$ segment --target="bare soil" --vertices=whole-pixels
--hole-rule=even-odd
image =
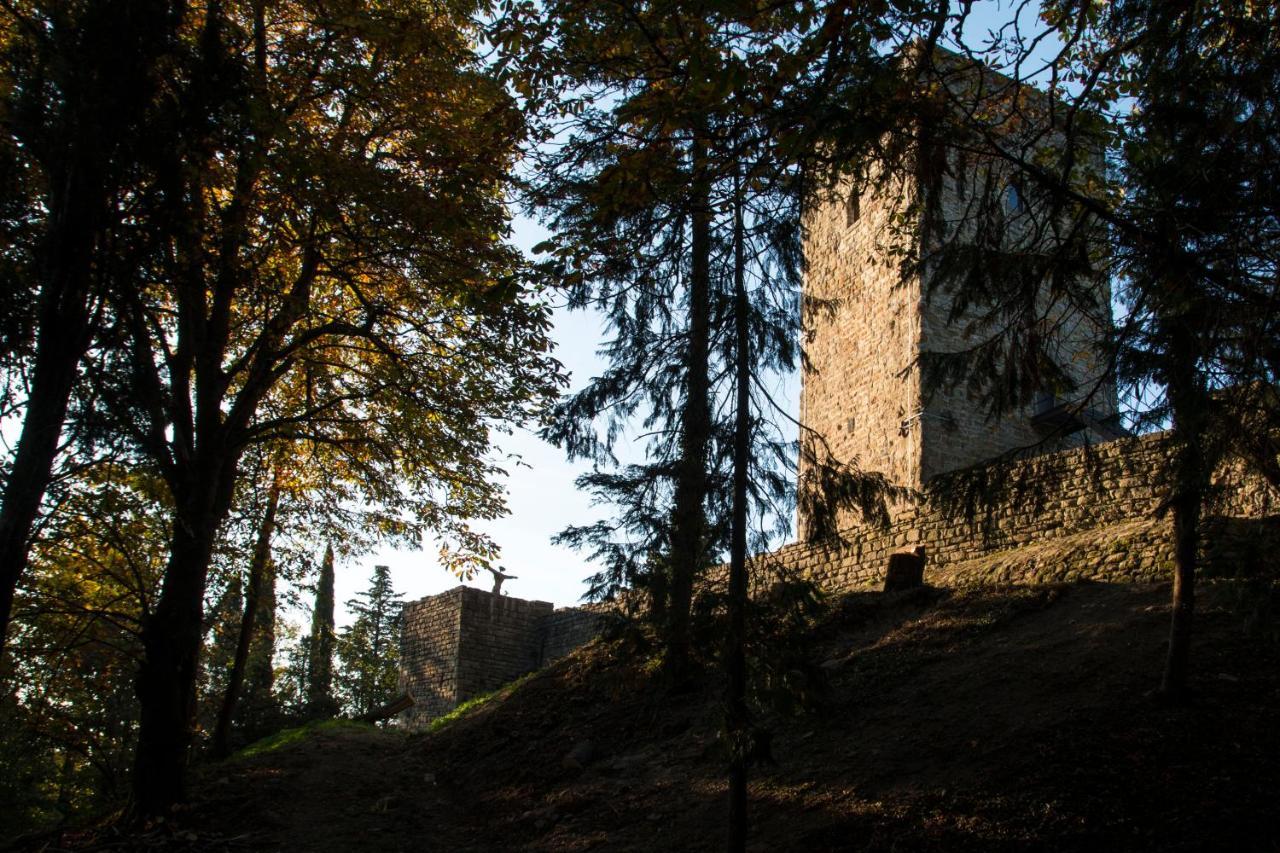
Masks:
[[[1195,700],[1185,707],[1165,707],[1149,695],[1162,665],[1168,616],[1167,586],[1081,585],[854,595],[840,600],[810,638],[813,659],[830,680],[819,706],[795,718],[768,720],[775,764],[752,769],[752,851],[1280,850],[1280,647],[1273,636],[1244,630],[1252,607],[1230,583],[1205,586],[1194,651]],[[719,683],[709,674],[700,688],[671,696],[622,643],[598,643],[435,733],[410,737],[390,730],[319,730],[295,745],[203,768],[193,806],[145,836],[67,835],[43,848],[337,851],[703,851],[723,848],[723,758],[717,742]]]

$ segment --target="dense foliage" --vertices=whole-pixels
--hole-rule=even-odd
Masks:
[[[348,551],[385,539],[418,546],[424,535],[446,536],[464,556],[491,547],[467,523],[504,512],[499,473],[489,454],[491,428],[508,429],[535,415],[552,392],[557,365],[547,354],[547,313],[509,244],[504,194],[524,126],[503,89],[475,58],[471,3],[45,2],[6,5],[3,15],[6,172],[23,193],[6,195],[13,232],[8,272],[47,270],[20,277],[29,297],[7,302],[6,386],[11,413],[24,420],[18,449],[7,465],[3,520],[5,618],[13,591],[23,623],[5,636],[16,648],[3,662],[16,713],[29,716],[40,695],[33,672],[57,644],[83,650],[89,635],[59,615],[42,637],[51,587],[74,599],[63,610],[105,626],[112,690],[66,703],[78,713],[101,713],[110,691],[128,695],[136,672],[137,701],[119,714],[118,755],[133,745],[133,814],[151,818],[180,798],[191,748],[210,717],[268,726],[275,687],[275,597],[298,572],[299,536],[341,530]],[[140,529],[120,540],[112,526],[71,528],[73,504],[118,497],[136,502]],[[212,657],[202,651],[212,626]]]

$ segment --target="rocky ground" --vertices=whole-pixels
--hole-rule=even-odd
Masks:
[[[1082,585],[855,595],[839,600],[808,638],[813,660],[828,682],[815,707],[796,716],[768,720],[775,764],[753,768],[751,849],[759,851],[1021,850],[1280,850],[1280,640],[1241,587],[1222,582],[1204,587],[1194,652],[1195,700],[1187,707],[1165,707],[1148,695],[1161,669],[1168,615],[1167,586]],[[100,827],[43,839],[35,849],[139,849],[339,851],[444,851],[717,850],[723,846],[723,760],[717,741],[719,687],[710,675],[700,688],[670,695],[626,643],[599,644],[537,675],[433,733],[415,736],[356,726],[320,728],[200,771],[197,800],[168,825],[130,836]]]

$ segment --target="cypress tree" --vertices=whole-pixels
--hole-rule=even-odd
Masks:
[[[337,711],[332,692],[333,670],[333,657],[335,645],[334,600],[334,549],[329,545],[326,550],[320,567],[308,646],[306,686],[306,703],[307,715],[311,717],[329,717]]]

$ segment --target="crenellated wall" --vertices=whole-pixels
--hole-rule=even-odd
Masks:
[[[453,590],[405,604],[402,614],[400,689],[413,697],[416,704],[401,717],[409,727],[419,727],[472,698],[494,690],[569,653],[597,635],[608,614],[596,608],[555,608],[551,603],[498,595],[481,589],[459,586]]]

